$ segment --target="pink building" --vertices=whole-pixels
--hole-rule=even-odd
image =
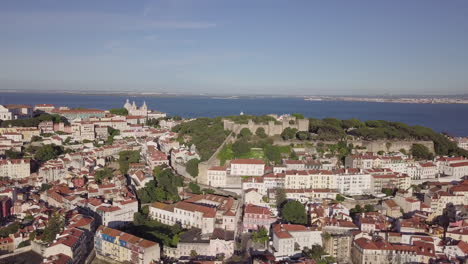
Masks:
[[[243,225],[243,231],[253,230],[257,230],[259,227],[264,226],[268,231],[271,224],[276,222],[277,218],[273,216],[269,208],[265,207],[256,206],[251,204],[246,205],[244,210]]]

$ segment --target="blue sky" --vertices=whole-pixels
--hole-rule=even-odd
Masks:
[[[138,91],[199,94],[204,93],[233,94],[286,94],[290,95],[345,94],[357,95],[376,94],[455,94],[468,92],[468,1],[464,0],[394,0],[390,1],[360,0],[325,0],[321,1],[301,0],[149,0],[145,1],[95,0],[66,1],[58,0],[0,1],[0,89],[32,89]]]

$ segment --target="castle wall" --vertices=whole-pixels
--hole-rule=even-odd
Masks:
[[[232,131],[237,134],[244,128],[248,128],[254,134],[259,127],[263,128],[268,136],[272,136],[279,135],[283,132],[284,129],[288,128],[294,128],[300,131],[308,131],[309,127],[309,119],[303,119],[297,120],[293,117],[288,118],[290,119],[284,120],[279,124],[278,124],[273,121],[269,121],[268,124],[256,124],[251,120],[246,124],[238,124],[233,121],[229,120],[223,120],[224,128],[226,130]],[[294,121],[294,124],[290,124],[289,121]]]

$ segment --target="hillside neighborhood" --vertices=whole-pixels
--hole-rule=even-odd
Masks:
[[[365,264],[392,263],[468,263],[468,139],[441,134],[428,128],[381,120],[371,121],[307,118],[300,114],[253,116],[245,115],[187,119],[152,110],[143,102],[135,103],[128,100],[119,108],[106,110],[77,108],[47,104],[29,105],[0,104],[0,263],[74,264],[85,263],[189,263],[210,264],[233,263],[288,263],[295,264],[342,263]]]

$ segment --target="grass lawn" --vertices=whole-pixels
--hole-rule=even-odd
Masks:
[[[227,160],[231,160],[235,158],[232,149],[231,150],[232,145],[225,145],[218,155],[218,157],[220,161],[221,166],[223,166]],[[247,153],[237,158],[250,159],[264,159],[265,157],[264,152],[262,148],[251,148],[250,152]]]

